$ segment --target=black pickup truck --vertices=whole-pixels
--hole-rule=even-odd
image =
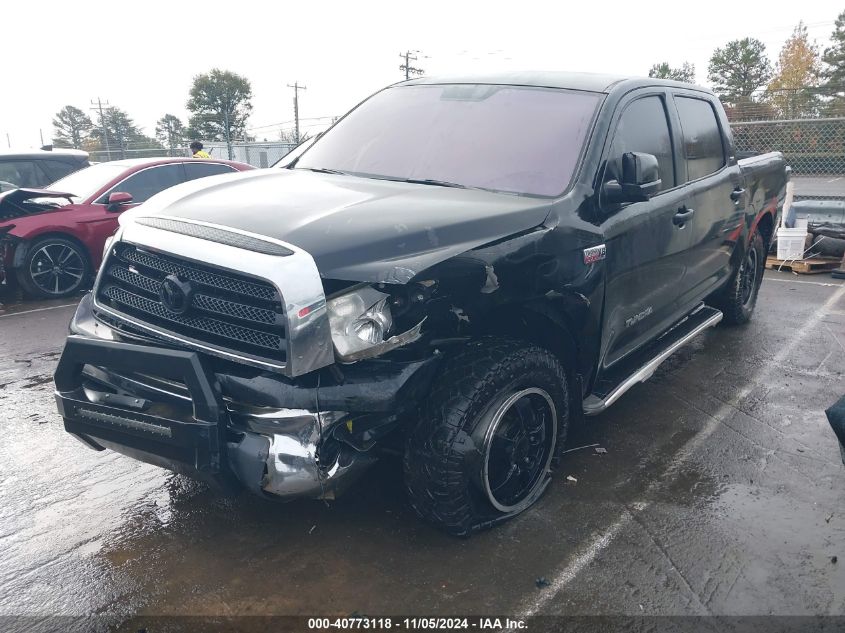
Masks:
[[[570,425],[611,405],[630,387],[647,379],[673,351],[719,321],[742,325],[751,317],[789,172],[779,152],[737,162],[728,121],[718,100],[703,88],[671,81],[566,73],[520,73],[407,81],[384,89],[363,102],[282,167],[204,179],[172,188],[122,216],[92,292],[81,301],[55,375],[58,405],[67,430],[95,450],[109,449],[220,485],[282,499],[334,496],[381,454],[402,450],[407,493],[419,516],[454,534],[466,535],[523,511],[542,496],[562,451]]]

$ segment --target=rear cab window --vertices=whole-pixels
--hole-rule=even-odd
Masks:
[[[687,169],[687,180],[692,181],[702,178],[718,171],[726,164],[723,137],[713,105],[708,100],[689,96],[675,95],[674,100],[678,113],[683,139],[684,158]]]

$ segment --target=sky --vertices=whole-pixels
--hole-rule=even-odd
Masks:
[[[297,81],[308,88],[300,93],[301,128],[314,132],[380,88],[402,79],[400,51],[419,49],[417,65],[429,75],[506,70],[561,70],[646,75],[651,65],[664,60],[677,67],[687,60],[695,65],[698,83],[706,84],[707,62],[714,49],[733,39],[749,36],[763,40],[773,64],[783,43],[801,19],[808,27],[810,36],[824,49],[839,13],[845,9],[841,0],[802,2],[711,0],[707,3],[651,2],[580,2],[427,0],[423,2],[342,1],[288,2],[247,0],[159,1],[29,0],[4,4],[0,57],[5,62],[0,81],[0,147],[27,148],[50,142],[53,115],[67,103],[86,110],[97,97],[128,112],[146,134],[153,135],[156,120],[168,112],[187,120],[185,104],[193,76],[217,67],[245,75],[253,84],[253,112],[249,122],[250,133],[259,139],[277,140],[280,129],[293,127],[292,83]]]

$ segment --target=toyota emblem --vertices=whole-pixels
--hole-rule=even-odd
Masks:
[[[193,289],[189,281],[179,279],[176,275],[170,274],[162,282],[159,294],[161,302],[170,312],[177,314],[184,314],[190,307],[193,293]]]

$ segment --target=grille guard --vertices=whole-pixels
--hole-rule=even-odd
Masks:
[[[225,466],[221,460],[221,449],[225,444],[225,411],[219,389],[211,379],[213,375],[198,353],[69,335],[54,376],[58,409],[64,420],[66,430],[77,435],[119,443],[151,455],[160,455],[202,475],[215,475],[225,471]],[[145,413],[142,398],[140,407],[113,406],[92,400],[83,387],[83,368],[86,364],[107,366],[116,370],[150,372],[162,377],[184,382],[190,391],[193,404],[193,418],[188,420]]]
[[[285,311],[286,362],[273,362],[177,334],[154,326],[103,305],[96,299],[108,262],[104,260],[93,289],[95,313],[102,313],[121,323],[189,349],[203,352],[245,364],[295,377],[334,363],[334,354],[322,282],[316,265],[310,254],[294,246],[274,240],[289,251],[290,255],[278,256],[242,249],[231,245],[208,241],[189,235],[175,233],[135,222],[128,216],[124,216],[111,248],[119,242],[126,242],[145,249],[236,274],[252,276],[270,283],[277,289]],[[194,221],[190,221],[197,225],[231,232],[268,241],[272,239],[216,225]]]

